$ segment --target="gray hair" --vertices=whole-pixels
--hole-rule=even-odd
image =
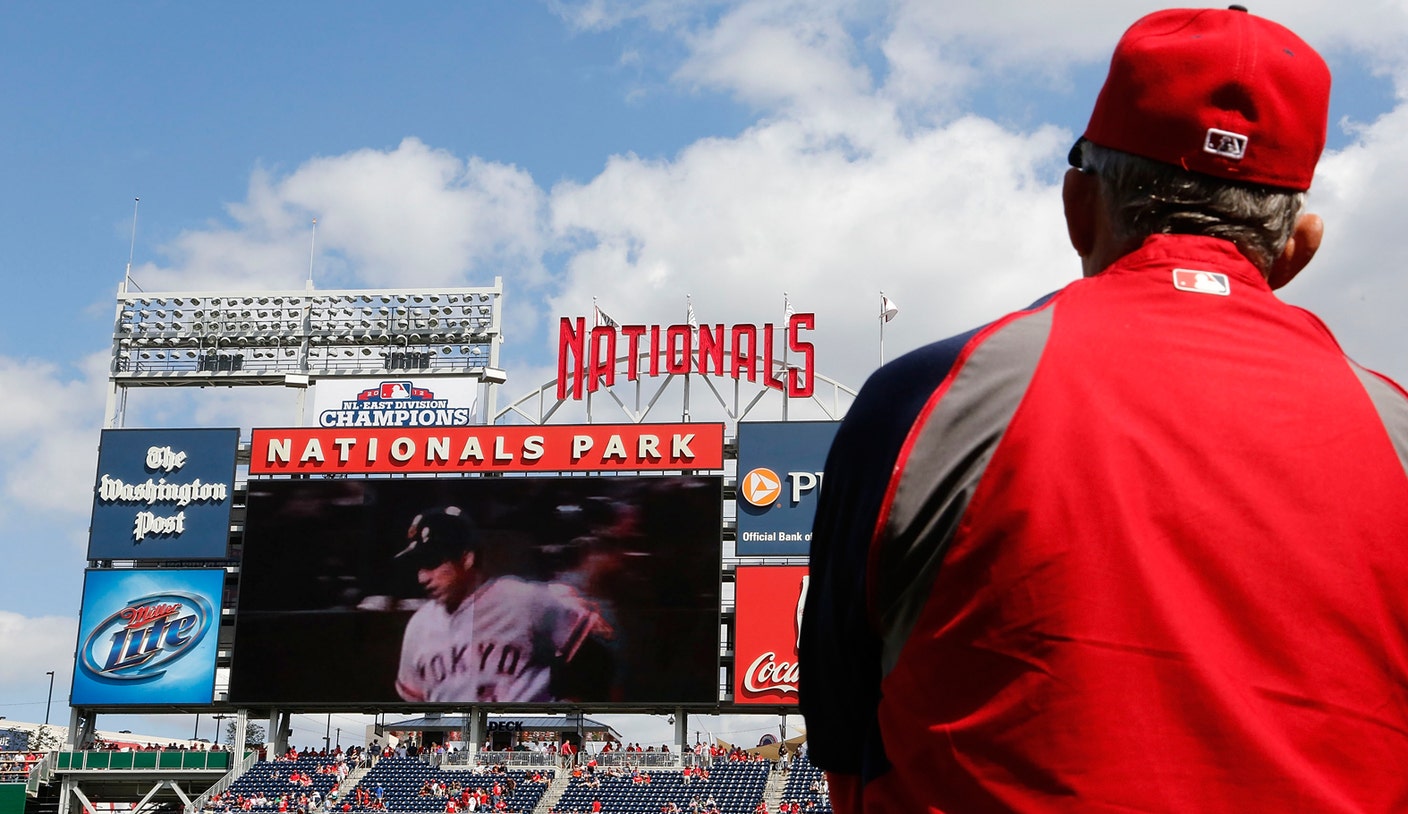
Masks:
[[[1098,175],[1116,240],[1139,241],[1152,234],[1181,234],[1202,235],[1229,240],[1266,276],[1289,239],[1304,201],[1304,193],[1227,181],[1186,171],[1174,166],[1082,141],[1081,169]]]

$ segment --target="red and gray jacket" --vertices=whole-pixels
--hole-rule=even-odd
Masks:
[[[1114,811],[1408,811],[1408,398],[1398,385],[1349,361],[1317,317],[1281,302],[1232,244],[1211,238],[1156,236],[1106,270],[972,333],[928,346],[887,364],[866,384],[843,423],[829,456],[815,527],[801,645],[801,699],[812,761],[828,771],[838,812]]]

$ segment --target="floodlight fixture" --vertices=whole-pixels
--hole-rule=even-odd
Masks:
[[[387,347],[399,352],[400,368],[431,374],[475,375],[486,365],[497,366],[497,330],[502,299],[502,280],[489,287],[426,290],[205,292],[118,294],[110,376],[113,387],[231,385],[287,386],[288,377],[375,377],[390,369]],[[453,318],[449,303],[465,304],[484,303],[465,308],[465,318]]]

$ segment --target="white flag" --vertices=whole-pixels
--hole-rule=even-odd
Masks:
[[[784,292],[784,322],[790,322],[791,317],[795,314],[795,311],[786,292]]]
[[[887,297],[882,292],[881,297],[881,317],[885,322],[889,322],[898,314],[899,310],[897,306]]]
[[[619,324],[602,310],[598,307],[595,307],[596,317],[596,326],[600,327],[604,326],[619,330],[620,328]]]
[[[687,298],[687,321],[692,329],[698,329],[699,324],[692,305],[692,299]]]

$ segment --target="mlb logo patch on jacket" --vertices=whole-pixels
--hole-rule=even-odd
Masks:
[[[1179,290],[1197,293],[1212,294],[1226,296],[1230,294],[1230,280],[1226,274],[1202,270],[1174,269],[1172,273],[1174,286]]]

